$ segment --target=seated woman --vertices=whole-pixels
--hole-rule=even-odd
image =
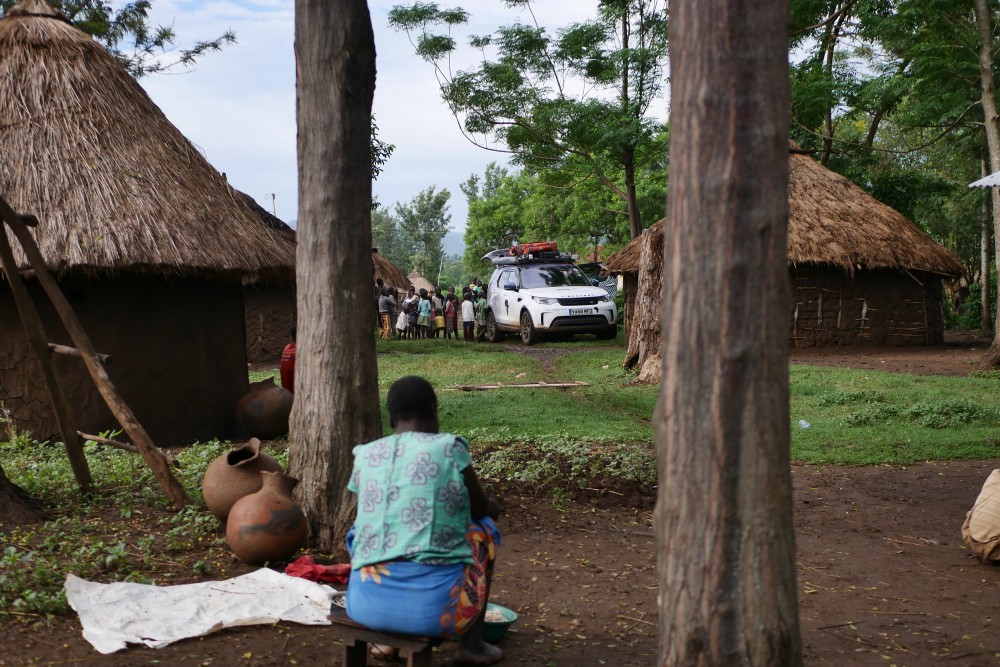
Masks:
[[[483,641],[482,632],[499,531],[493,521],[499,513],[499,503],[485,495],[473,469],[466,439],[439,431],[436,396],[430,384],[423,378],[411,376],[396,381],[388,392],[387,407],[394,434],[354,448],[354,467],[348,488],[358,496],[356,520],[346,539],[353,565],[346,598],[346,612],[354,620],[374,630],[415,635],[456,638],[461,642],[455,658],[456,664],[485,665],[500,661],[504,651]]]

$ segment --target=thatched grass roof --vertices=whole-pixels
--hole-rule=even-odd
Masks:
[[[404,273],[383,256],[373,249],[372,256],[375,274],[375,278],[382,278],[386,286],[396,287],[397,290],[405,292],[409,285],[409,281]]]
[[[246,202],[167,119],[139,85],[101,45],[71,25],[43,0],[25,0],[0,19],[0,192],[18,212],[34,214],[41,222],[33,232],[47,264],[85,272],[210,273],[244,276],[288,273],[294,265],[294,247],[274,234]],[[27,261],[16,246],[18,264],[26,268]]]
[[[425,289],[429,291],[435,289],[433,283],[418,271],[414,270],[407,277],[408,283],[413,285],[417,292],[421,289]]]
[[[954,254],[933,240],[902,214],[874,198],[848,179],[824,167],[806,155],[791,153],[789,167],[789,198],[788,259],[790,264],[816,263],[832,265],[851,273],[859,269],[893,268],[928,272],[953,277],[964,275],[965,268]],[[637,272],[639,264],[640,239],[635,239],[605,262],[606,270],[615,273]],[[662,233],[663,219],[650,227],[650,233]]]

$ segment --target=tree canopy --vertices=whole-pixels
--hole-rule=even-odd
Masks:
[[[471,35],[468,44],[481,54],[482,60],[473,68],[452,73],[448,64],[457,53],[457,44],[450,32],[468,21],[469,13],[462,9],[443,9],[433,2],[394,7],[389,16],[390,27],[407,32],[418,56],[434,65],[444,99],[473,143],[488,148],[496,141],[514,155],[515,163],[536,174],[558,171],[573,183],[596,182],[615,196],[618,215],[629,221],[630,236],[634,238],[645,227],[636,193],[636,170],[665,156],[665,144],[656,140],[666,113],[655,106],[661,102],[667,51],[667,12],[665,2],[654,0],[600,0],[596,18],[571,24],[553,34],[539,23],[502,25],[491,35]],[[506,0],[508,8],[532,10],[531,0]]]

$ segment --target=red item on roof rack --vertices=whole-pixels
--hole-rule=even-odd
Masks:
[[[557,252],[557,246],[555,242],[538,242],[519,244],[514,245],[510,248],[509,255],[514,256],[533,255],[544,251]]]

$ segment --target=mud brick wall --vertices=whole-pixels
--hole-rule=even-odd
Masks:
[[[170,279],[120,275],[117,280],[81,277],[61,280],[62,287],[98,352],[110,354],[112,358],[106,369],[114,385],[158,446],[180,445],[232,434],[235,420],[234,407],[248,386],[242,286],[236,281],[211,281],[189,278]],[[16,429],[30,432],[38,439],[60,438],[44,380],[23,331],[12,296],[5,283],[0,280],[0,401],[11,414]],[[81,360],[59,355],[52,357],[56,372],[80,429],[91,434],[119,427],[104,403]],[[30,282],[28,287],[51,342],[73,345],[37,283]]]
[[[290,329],[296,320],[296,294],[294,286],[275,286],[259,283],[244,287],[245,318],[246,324],[247,354],[248,361],[255,364],[278,363],[285,345],[290,341]]]
[[[789,269],[792,288],[791,341],[793,347],[841,345],[929,345],[942,343],[944,329],[941,278],[928,273],[893,270],[860,270],[851,275],[839,269],[816,265],[800,265]]]

